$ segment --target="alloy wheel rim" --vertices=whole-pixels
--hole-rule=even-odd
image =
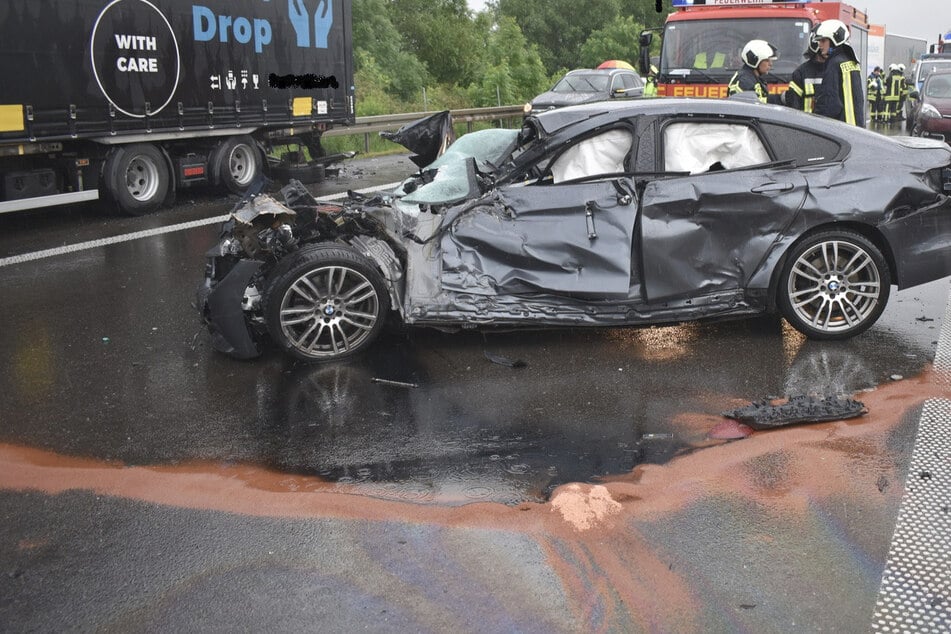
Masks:
[[[366,276],[356,270],[342,266],[326,266],[305,273],[296,279],[284,294],[280,309],[280,323],[282,331],[291,345],[303,354],[312,357],[332,357],[358,348],[370,335],[378,321],[379,299],[376,290]]]
[[[822,241],[810,248],[797,258],[789,276],[787,293],[793,310],[797,316],[812,327],[825,332],[841,332],[861,326],[873,315],[880,302],[882,280],[879,270],[871,256],[866,250],[851,242],[836,240]]]

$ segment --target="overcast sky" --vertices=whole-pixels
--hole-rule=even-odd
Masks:
[[[886,26],[886,32],[926,39],[929,44],[937,42],[937,34],[951,32],[951,0],[853,0],[849,3],[856,8],[867,13],[872,23]],[[480,10],[484,5],[484,0],[467,0],[470,7],[474,10]],[[670,0],[662,0],[666,11],[672,6]],[[641,0],[651,6],[655,5],[655,0]]]
[[[939,33],[946,33],[951,30],[951,0],[857,0],[849,4],[867,13],[872,24],[884,24],[887,32],[926,39],[929,44],[935,43]]]

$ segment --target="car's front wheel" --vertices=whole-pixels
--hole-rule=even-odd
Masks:
[[[310,361],[343,359],[365,349],[378,335],[383,326],[390,303],[383,277],[366,257],[347,247],[324,245],[301,250],[291,255],[275,274],[264,294],[263,306],[269,333],[278,345],[297,358]]]
[[[793,327],[813,339],[833,340],[852,337],[868,329],[879,318],[888,300],[891,284],[889,271],[881,251],[870,241],[863,236],[849,231],[833,231],[816,234],[794,246],[783,269],[778,288],[778,301],[783,314]]]

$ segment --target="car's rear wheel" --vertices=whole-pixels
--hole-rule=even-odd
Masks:
[[[382,329],[389,306],[389,298],[382,275],[366,257],[347,247],[326,245],[301,250],[291,255],[275,274],[265,292],[263,305],[269,334],[278,345],[293,356],[308,361],[334,360],[352,356],[369,346]]]
[[[865,237],[851,231],[833,231],[816,234],[794,246],[783,269],[778,288],[778,301],[784,316],[796,329],[811,338],[829,340],[850,338],[866,330],[881,316],[890,294],[890,274],[881,251]]]

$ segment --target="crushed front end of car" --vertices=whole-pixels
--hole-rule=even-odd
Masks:
[[[342,250],[356,254],[353,259],[370,265],[382,277],[382,296],[374,299],[381,307],[371,325],[367,320],[356,327],[376,326],[376,319],[387,319],[388,308],[401,305],[403,266],[397,253],[403,216],[389,205],[386,196],[371,198],[353,195],[343,204],[320,203],[299,181],[292,181],[280,191],[281,201],[269,195],[253,196],[241,202],[222,227],[218,241],[206,254],[205,276],[197,292],[197,305],[210,334],[213,348],[237,358],[252,358],[261,354],[263,338],[269,334],[274,335],[275,327],[268,328],[266,309],[268,303],[283,301],[285,316],[306,315],[301,303],[271,296],[280,277],[287,272],[288,264],[319,250],[324,254]],[[328,357],[348,352],[355,340],[346,331],[347,320],[355,318],[340,311],[346,298],[320,303],[317,292],[312,292],[312,319],[319,328],[337,332],[337,339],[330,339]],[[296,334],[290,324],[284,323],[278,331],[280,338],[294,340]],[[333,285],[343,285],[348,268],[331,269],[342,280],[331,276]],[[299,296],[307,296],[306,286],[314,283],[301,276]],[[369,273],[358,274],[368,283]]]
[[[269,338],[291,355],[306,361],[340,359],[362,350],[375,339],[385,321],[414,322],[407,312],[408,248],[417,250],[432,239],[443,209],[481,197],[493,184],[488,172],[515,148],[517,130],[489,129],[465,135],[449,147],[444,125],[430,125],[425,124],[402,132],[418,154],[414,161],[437,155],[432,162],[391,191],[369,195],[352,192],[339,204],[318,201],[300,182],[292,181],[275,197],[260,194],[242,201],[223,225],[218,241],[207,253],[205,276],[197,292],[197,306],[210,334],[213,348],[240,359],[260,356],[265,339]],[[415,278],[416,287],[426,290],[434,283],[428,265]]]

